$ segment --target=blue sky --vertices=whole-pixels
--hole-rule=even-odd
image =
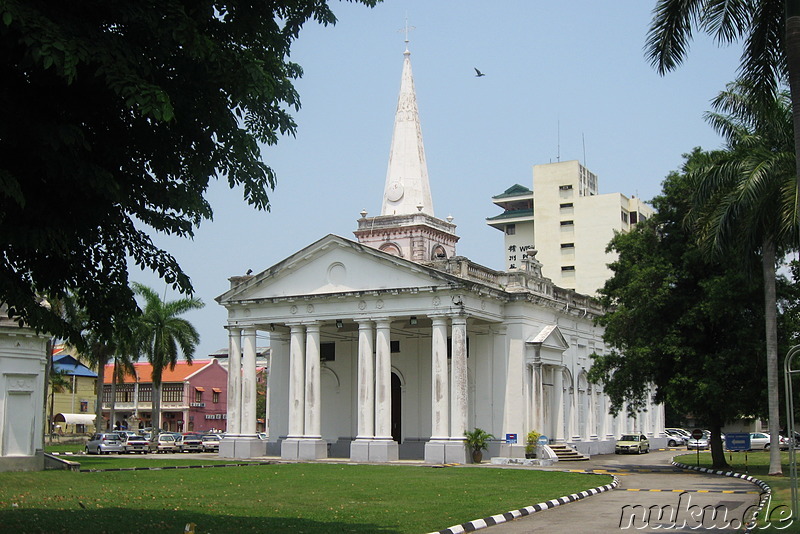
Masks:
[[[213,300],[228,288],[227,277],[263,270],[329,233],[352,238],[361,209],[379,215],[403,59],[405,18],[413,28],[409,44],[435,211],[438,218],[453,215],[459,236],[458,254],[497,270],[503,266],[502,234],[486,225],[485,218],[499,213],[490,198],[517,183],[532,188],[532,165],[578,158],[598,176],[600,193],[619,192],[648,200],[659,193],[662,179],[681,164],[681,155],[696,146],[719,148],[721,140],[702,119],[711,99],[735,77],[741,46],[719,48],[704,35],[696,36],[684,66],[661,78],[647,62],[643,49],[654,0],[545,2],[538,0],[388,0],[375,8],[331,0],[339,22],[334,26],[306,25],[293,48],[291,59],[304,67],[304,77],[296,83],[303,106],[295,115],[298,133],[262,150],[265,160],[279,175],[270,212],[257,212],[243,202],[241,192],[218,182],[208,192],[216,216],[203,224],[192,242],[154,236],[156,243],[172,252],[192,279],[198,297],[206,303],[205,309],[187,314],[203,338],[195,357],[203,357],[227,345],[225,310]],[[163,292],[165,284],[149,273],[132,272],[130,277]],[[473,67],[487,74],[476,79]]]

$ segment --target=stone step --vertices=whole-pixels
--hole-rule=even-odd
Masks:
[[[588,461],[590,458],[563,444],[552,444],[550,447],[559,459],[559,461]]]

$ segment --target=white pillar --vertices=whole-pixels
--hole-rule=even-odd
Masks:
[[[554,380],[554,408],[555,412],[554,423],[554,437],[557,442],[564,441],[564,411],[563,374],[563,367],[557,366],[553,368]]]
[[[452,321],[451,396],[450,440],[464,441],[464,434],[467,429],[468,405],[467,351],[466,342],[466,317],[453,317]]]
[[[543,403],[542,366],[542,362],[538,361],[533,363],[533,372],[532,376],[533,384],[533,428],[530,430],[535,430],[540,433],[544,433],[543,426]]]
[[[305,328],[301,325],[291,325],[290,342],[289,413],[288,439],[297,439],[302,437],[304,433],[304,415],[305,411],[304,392],[305,370]]]
[[[256,398],[257,394],[256,381],[256,329],[253,327],[249,327],[244,330],[242,372],[242,403],[240,415],[241,419],[240,426],[240,433],[245,436],[256,436],[257,432],[256,420],[257,416],[256,411]]]
[[[447,326],[445,317],[432,317],[432,425],[432,431],[431,440],[446,440],[449,436],[449,409],[447,349]]]
[[[228,392],[227,395],[227,433],[232,436],[237,436],[240,432],[241,383],[241,329],[230,327],[229,332]]]
[[[305,414],[304,437],[311,439],[321,439],[321,401],[320,396],[321,392],[320,383],[320,324],[313,323],[306,326],[305,393]]]
[[[372,439],[375,434],[374,430],[375,416],[375,381],[373,347],[373,325],[371,321],[363,321],[359,323],[358,366],[358,374],[357,439]]]
[[[390,337],[390,321],[386,319],[378,319],[376,323],[376,352],[375,375],[375,439],[386,440],[391,440],[391,360]]]

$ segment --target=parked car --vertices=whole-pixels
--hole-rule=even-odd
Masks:
[[[203,452],[203,442],[200,434],[186,433],[176,438],[176,444],[180,452]]]
[[[649,441],[646,436],[637,434],[622,435],[617,442],[615,448],[615,454],[628,453],[635,453],[640,454],[649,452]]]
[[[118,434],[111,432],[95,433],[86,444],[85,451],[88,454],[106,454],[113,452],[120,454],[124,451],[123,445]]]
[[[759,432],[751,432],[750,435],[751,450],[770,450],[770,436],[767,434]],[[783,443],[781,443],[781,448],[783,448]],[[785,447],[788,448],[788,442]]]
[[[210,434],[202,437],[202,448],[204,452],[210,452],[219,451],[220,437],[215,434]]]
[[[687,450],[706,450],[710,449],[709,439],[704,434],[704,437],[697,439],[691,438],[686,442]]]
[[[172,434],[164,433],[166,434],[161,434],[156,438],[152,438],[148,443],[148,450],[151,452],[163,453],[169,452],[174,453],[178,451],[178,447],[175,438]]]
[[[144,454],[148,453],[148,448],[149,444],[148,440],[143,436],[138,435],[134,434],[135,435],[128,435],[123,443],[124,447],[124,452],[129,453],[134,453],[138,452]]]
[[[664,430],[667,437],[667,444],[669,447],[684,446],[689,437],[678,431],[678,429],[670,428]]]

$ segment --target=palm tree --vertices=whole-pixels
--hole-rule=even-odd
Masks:
[[[134,291],[145,299],[145,307],[138,324],[136,334],[140,348],[152,366],[153,400],[152,425],[156,433],[161,427],[161,379],[163,370],[169,367],[174,370],[180,354],[190,363],[200,338],[197,331],[190,322],[178,316],[191,310],[202,308],[204,305],[199,298],[183,298],[171,301],[163,301],[153,289],[138,283],[133,283]]]
[[[769,427],[771,437],[770,452],[770,474],[781,474],[781,467],[778,436],[780,431],[778,389],[777,308],[775,286],[776,255],[782,256],[785,248],[796,242],[797,226],[795,163],[790,97],[786,91],[774,92],[772,100],[768,102],[754,96],[751,88],[745,81],[732,82],[712,103],[715,113],[706,113],[707,120],[727,141],[726,150],[710,153],[708,163],[690,172],[690,179],[695,181],[694,206],[688,220],[697,227],[703,245],[710,254],[729,253],[732,258],[752,258],[754,252],[759,252],[764,286]]]
[[[51,363],[49,367],[49,384],[50,382],[49,392],[50,396],[49,409],[50,414],[48,419],[50,428],[48,430],[47,434],[49,435],[54,432],[55,428],[54,423],[54,395],[57,393],[63,393],[66,391],[72,391],[72,384],[65,372],[55,370]],[[52,361],[52,356],[50,358]]]
[[[767,104],[772,99],[781,83],[789,83],[792,104],[795,188],[800,190],[800,0],[657,0],[646,42],[646,55],[659,73],[664,74],[677,68],[686,56],[694,27],[712,36],[721,44],[726,44],[745,38],[745,43],[739,70],[740,78],[747,81],[750,89]]]

